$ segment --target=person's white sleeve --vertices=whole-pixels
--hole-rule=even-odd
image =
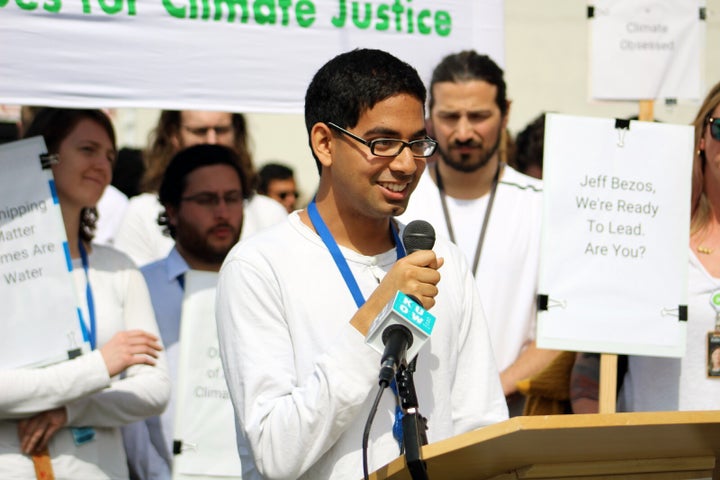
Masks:
[[[143,196],[135,197],[130,199],[122,220],[116,231],[113,246],[119,250],[127,254],[134,262],[138,266],[143,266],[157,259],[153,247],[154,243],[147,229],[155,227],[159,229],[160,225],[148,225],[148,205]]]
[[[80,426],[84,425],[114,427],[123,425],[162,413],[169,400],[170,394],[170,382],[165,355],[161,352],[155,366],[145,365],[135,365],[125,370],[125,378],[113,381],[110,387],[95,394],[77,400],[66,405],[68,414],[68,424],[72,426]],[[139,329],[149,332],[160,337],[147,287],[140,271],[136,269],[128,269],[124,280],[126,295],[123,301],[123,316],[126,330]]]
[[[337,338],[333,348],[324,352],[303,352],[294,348],[280,291],[269,266],[256,267],[235,259],[223,265],[218,285],[216,313],[222,361],[231,398],[239,425],[248,441],[259,473],[266,479],[296,479],[317,462],[356,418],[364,402],[377,385],[377,376],[380,357],[364,343],[364,337],[348,323]],[[315,355],[317,360],[311,372],[299,373],[295,367],[295,355]],[[313,322],[312,317],[302,321]]]
[[[0,397],[0,418],[18,418],[30,416],[37,413],[59,407],[84,396],[100,391],[110,385],[110,377],[100,352],[95,351],[75,359],[52,365],[44,368],[4,370],[0,371],[0,385],[3,393]]]

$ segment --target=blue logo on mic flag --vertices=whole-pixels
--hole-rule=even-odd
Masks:
[[[412,299],[402,292],[398,292],[393,305],[393,311],[424,333],[429,336],[434,328],[435,317]]]
[[[382,333],[389,325],[400,324],[408,327],[412,334],[414,340],[407,350],[407,359],[415,356],[430,336],[435,324],[435,316],[428,312],[409,296],[398,291],[395,296],[388,302],[372,324],[366,336],[366,342],[371,348],[383,355],[385,345],[382,339]]]

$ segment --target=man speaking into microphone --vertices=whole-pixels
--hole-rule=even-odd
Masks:
[[[401,240],[405,226],[393,219],[405,210],[410,195],[437,144],[427,137],[424,122],[425,88],[415,69],[384,51],[362,49],[341,54],[326,63],[314,76],[305,96],[305,119],[311,150],[321,177],[316,196],[307,209],[294,212],[285,222],[261,232],[237,245],[228,255],[220,273],[216,310],[222,359],[236,418],[243,479],[361,479],[363,430],[378,384],[381,354],[365,342],[366,333],[399,292],[417,299],[436,319],[432,333],[419,350],[414,381],[422,413],[428,420],[428,439],[431,443],[508,418],[507,410],[489,340],[485,318],[473,278],[460,251],[447,241],[438,240],[432,250],[420,250],[407,255]],[[370,472],[388,463],[401,453],[392,429],[397,401],[388,393],[381,400],[370,434],[368,456]]]

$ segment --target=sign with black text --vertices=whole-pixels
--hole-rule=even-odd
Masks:
[[[687,300],[687,283],[693,131],[691,127],[665,124],[549,114],[546,119],[544,154],[544,203],[539,286],[538,345],[543,348],[625,354],[680,356],[684,353]]]
[[[201,480],[217,478],[241,478],[241,465],[236,443],[235,418],[221,362],[215,318],[215,296],[218,277],[217,272],[196,271],[190,270],[185,275],[185,294],[183,302],[181,326],[174,438],[181,442],[181,452],[173,457],[173,480]]]
[[[42,169],[40,155],[47,150],[41,136],[0,145],[0,166],[5,174],[0,177],[0,303],[3,307],[3,347],[0,351],[0,368],[40,366],[68,359],[88,348],[83,341],[75,285],[71,277],[72,266],[63,222],[50,169]]]
[[[590,0],[594,14],[590,20],[591,30],[591,52],[590,56],[592,97],[596,99],[613,100],[650,100],[667,98],[682,99],[699,99],[701,95],[701,58],[703,54],[704,22],[701,17],[702,0]]]

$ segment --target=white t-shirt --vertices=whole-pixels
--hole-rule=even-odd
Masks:
[[[715,328],[715,311],[710,302],[711,294],[720,289],[720,279],[710,276],[691,249],[689,257],[688,283],[689,281],[687,337],[686,351],[683,359],[640,356],[629,356],[628,367],[618,401],[618,411],[627,411],[720,410],[720,377],[707,377],[708,362],[707,334]]]
[[[301,222],[297,211],[286,221],[237,244],[228,255],[219,275],[216,314],[223,366],[238,423],[239,445],[248,445],[255,456],[240,448],[244,480],[261,478],[346,479],[362,477],[362,432],[378,386],[380,355],[365,343],[363,336],[348,323],[358,308],[326,246],[317,234]],[[433,251],[445,258],[437,301],[431,312],[438,318],[431,337],[419,353],[415,380],[420,412],[428,418],[430,443],[506,419],[508,413],[491,349],[485,321],[476,287],[460,251],[453,245],[439,238]],[[391,431],[396,401],[388,388],[382,399],[369,438],[369,467],[371,472],[400,455]],[[376,256],[365,256],[340,247],[364,297],[368,298],[397,259],[395,249]]]
[[[121,224],[117,231],[114,246],[129,255],[138,266],[143,266],[166,257],[174,245],[174,241],[170,236],[163,233],[163,228],[157,224],[158,215],[165,211],[156,194],[150,193],[143,193],[130,199],[129,204]],[[243,224],[240,239],[244,239],[260,230],[284,220],[287,216],[287,212],[283,206],[276,201],[262,195],[253,195],[249,200],[245,202],[243,214]]]
[[[535,338],[536,306],[542,210],[542,182],[505,166],[498,185],[475,277],[487,319],[496,362],[501,372],[513,364],[527,343]],[[459,200],[446,196],[448,208],[456,243],[465,255],[469,266],[473,262],[488,202],[489,193],[480,198],[471,200]],[[425,220],[432,224],[438,237],[450,238],[437,187],[430,176],[428,167],[424,173],[410,200],[408,208],[399,219],[405,223],[418,219]]]

